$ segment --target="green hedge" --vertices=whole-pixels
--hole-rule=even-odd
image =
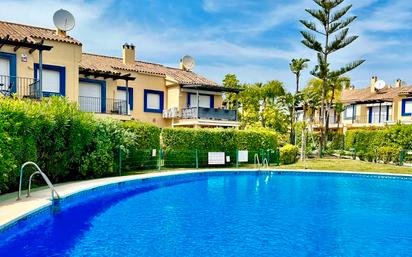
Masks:
[[[157,157],[160,146],[160,137],[161,129],[149,123],[130,121],[123,123],[123,127],[128,131],[132,133],[133,139],[129,142],[131,145],[127,153],[122,156],[123,161],[122,166],[122,170],[129,171],[138,169],[149,168],[155,168],[157,164],[158,157]],[[152,150],[156,148],[156,156],[152,156]]]
[[[158,148],[160,129],[148,124],[128,123],[105,119],[95,119],[92,114],[80,112],[76,104],[69,103],[65,98],[53,97],[38,101],[4,98],[0,98],[0,193],[16,190],[18,186],[19,167],[26,161],[34,161],[40,166],[53,183],[86,178],[93,178],[117,174],[119,153],[132,155],[135,148],[143,147]]]
[[[296,163],[299,150],[296,146],[289,144],[287,144],[280,148],[280,160],[282,164],[291,164]]]
[[[399,162],[399,153],[401,149],[412,149],[412,125],[404,125],[399,124],[379,129],[359,129],[347,131],[345,137],[345,147],[347,150],[351,149],[355,149],[357,155],[361,160],[374,161],[392,162],[396,163]]]
[[[229,165],[233,165],[236,160],[236,150],[249,150],[249,161],[253,163],[254,154],[265,154],[267,149],[276,149],[278,145],[278,137],[276,133],[268,130],[250,130],[246,131],[242,130],[226,129],[196,129],[174,128],[164,128],[162,134],[162,139],[164,154],[165,166],[172,167],[194,167],[196,163],[196,156],[199,161],[199,166],[206,166],[207,162],[208,152],[213,151],[226,152],[226,155],[230,156],[230,160]]]

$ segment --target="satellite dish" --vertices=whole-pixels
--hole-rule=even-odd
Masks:
[[[69,31],[73,29],[75,25],[75,21],[74,16],[68,11],[63,9],[59,9],[61,10],[56,11],[53,16],[53,21],[56,27],[60,30],[65,31]]]
[[[182,58],[182,62],[184,69],[185,69],[190,71],[194,69],[195,65],[195,61],[194,58],[188,55],[186,55]]]
[[[378,80],[375,84],[375,86],[374,84],[375,89],[379,90],[383,89],[386,85],[385,81],[381,80]]]

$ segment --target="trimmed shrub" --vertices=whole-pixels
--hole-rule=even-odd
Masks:
[[[280,148],[280,159],[282,164],[291,164],[296,163],[299,150],[296,146],[289,144],[287,144]]]
[[[377,153],[378,157],[377,155],[378,160],[382,161],[387,164],[388,163],[399,163],[400,159],[400,153],[401,149],[398,147],[385,146],[378,148]]]
[[[248,131],[229,129],[196,129],[174,128],[164,128],[162,134],[162,140],[164,151],[165,165],[171,167],[194,167],[196,162],[196,158],[198,158],[200,167],[207,165],[208,157],[208,152],[213,151],[226,152],[226,155],[230,156],[230,162],[227,164],[234,164],[236,160],[236,150],[249,150],[249,161],[253,163],[253,158],[256,153],[260,155],[265,153],[264,149],[276,149],[278,137],[276,133],[266,130],[248,130]]]
[[[146,168],[156,168],[158,159],[157,155],[161,153],[157,152],[160,148],[160,137],[161,129],[153,124],[142,122],[128,121],[121,124],[127,131],[132,133],[132,138],[129,142],[128,150],[123,156],[122,170],[128,171]],[[152,149],[156,149],[156,156],[152,155]]]
[[[69,103],[67,99],[59,97],[46,98],[41,101],[22,99],[0,98],[0,193],[10,192],[17,189],[18,185],[19,168],[25,161],[35,161],[54,183],[85,178],[94,178],[117,174],[119,154],[137,156],[136,149],[143,148],[159,148],[159,140],[160,129],[151,125],[134,122],[123,123],[115,120],[105,120],[95,119],[92,114],[80,112],[76,104]],[[43,184],[42,179],[33,182]],[[26,172],[25,182],[29,172]]]

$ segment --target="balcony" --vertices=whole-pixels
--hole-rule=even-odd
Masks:
[[[163,110],[163,118],[169,119],[173,119],[172,125],[175,126],[203,127],[238,127],[239,125],[237,117],[237,110],[232,110],[212,108],[197,107],[192,107],[188,108],[183,108],[179,112],[177,108],[172,108],[168,110]]]
[[[35,99],[39,98],[40,94],[38,92],[39,85],[39,81],[32,78],[19,77],[13,76],[0,75],[0,96],[15,96],[21,98],[31,98]]]
[[[375,115],[369,116],[370,115],[357,116],[352,119],[345,119],[344,123],[348,124],[361,125],[359,124],[366,125],[364,124],[373,125],[382,125],[394,123],[394,122],[391,115],[382,114],[380,118],[379,115]]]
[[[220,109],[212,108],[206,108],[202,107],[196,108],[197,107],[193,107],[189,108],[185,108],[181,110],[181,116],[179,116],[183,119],[201,119],[218,120],[233,121],[237,121],[237,111],[235,110]]]
[[[99,97],[90,97],[80,96],[79,99],[79,104],[80,110],[84,112],[99,113],[108,114],[127,115],[126,101],[124,100],[113,99],[107,98],[108,99],[103,99]]]

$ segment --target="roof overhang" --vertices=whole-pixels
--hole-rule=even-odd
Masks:
[[[182,88],[191,89],[208,91],[221,92],[239,93],[241,90],[239,89],[229,88],[221,86],[213,85],[192,85],[188,84],[186,85],[182,85]]]
[[[115,72],[96,70],[80,68],[79,71],[79,73],[87,77],[90,76],[92,76],[96,78],[99,77],[103,77],[101,78],[107,79],[109,78],[115,80],[119,80],[117,79],[128,81],[133,81],[137,78],[131,76],[131,74],[122,74],[119,72]]]
[[[54,46],[44,45],[44,40],[41,41],[37,43],[31,42],[27,39],[27,37],[22,40],[12,40],[8,34],[5,38],[0,38],[0,49],[5,45],[9,45],[14,46],[14,52],[16,52],[20,47],[28,48],[30,49],[29,53],[31,53],[35,51],[35,50],[44,51],[50,51],[53,47]]]

